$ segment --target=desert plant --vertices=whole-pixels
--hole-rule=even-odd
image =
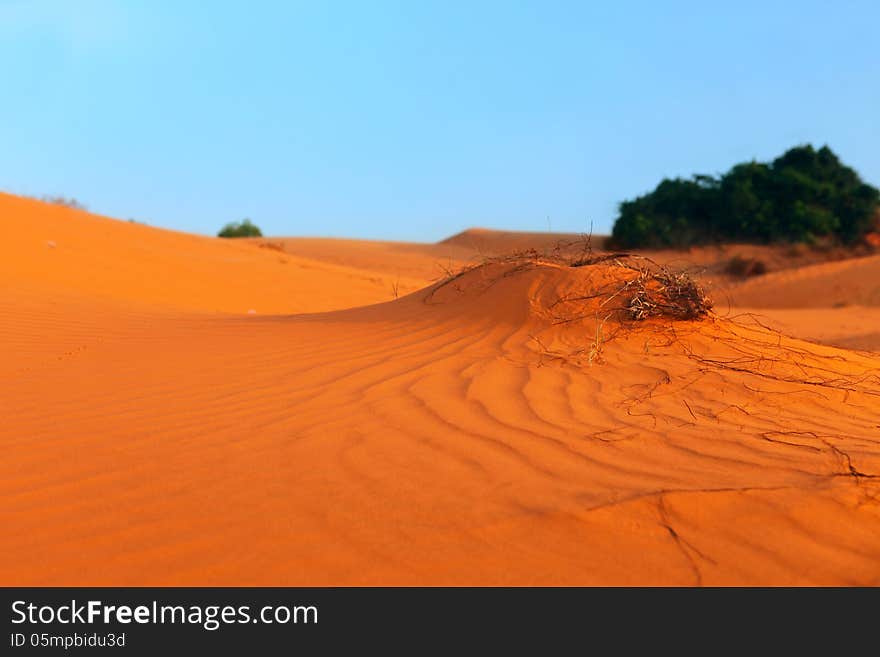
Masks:
[[[41,197],[41,200],[47,203],[77,210],[87,210],[86,206],[73,197],[67,197],[60,195],[48,195]]]
[[[225,225],[218,233],[218,237],[225,238],[256,237],[261,237],[262,233],[258,227],[252,223],[250,219],[246,218],[240,222],[232,222]]]
[[[613,248],[654,247],[678,247],[722,241],[771,242],[779,241],[811,243],[826,237],[845,244],[854,244],[871,230],[880,200],[880,191],[862,181],[854,170],[842,164],[827,145],[817,150],[809,145],[794,147],[770,163],[753,162],[737,164],[721,177],[698,175],[690,179],[664,179],[652,192],[621,203],[619,216],[613,228],[612,241]]]
[[[744,278],[766,274],[768,269],[764,261],[755,258],[745,257],[740,255],[736,255],[729,260],[724,270],[727,274],[737,277]]]
[[[664,266],[652,266],[644,265],[627,266],[639,273],[638,277],[626,283],[621,289],[629,292],[625,308],[629,319],[640,321],[655,317],[663,317],[682,320],[692,320],[706,316],[712,309],[712,301],[704,292],[702,288],[686,271],[673,271]]]
[[[451,272],[437,285],[432,288],[425,300],[430,300],[437,291],[475,270],[492,265],[505,264],[511,265],[505,276],[543,265],[560,265],[575,268],[599,266],[620,270],[621,275],[611,282],[597,287],[583,294],[563,295],[552,304],[554,319],[559,323],[581,320],[588,316],[583,311],[591,312],[590,302],[596,302],[607,313],[602,325],[609,319],[638,322],[653,318],[663,318],[677,320],[695,320],[709,315],[713,307],[713,302],[687,270],[675,270],[644,256],[623,252],[592,255],[588,237],[579,241],[583,246],[565,251],[560,248],[549,254],[541,254],[533,249],[487,258],[480,264],[466,266],[456,272]],[[597,356],[602,342],[601,327],[596,342]],[[578,247],[578,241],[559,246]]]

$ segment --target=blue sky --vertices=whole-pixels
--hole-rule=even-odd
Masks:
[[[0,188],[14,193],[74,195],[96,212],[209,235],[226,222],[250,216],[267,234],[344,236],[433,241],[472,225],[525,230],[608,231],[619,201],[651,189],[661,177],[725,171],[734,161],[771,158],[797,143],[828,144],[872,184],[880,184],[880,50],[877,46],[880,2],[855,2],[517,2],[346,2],[138,0],[0,0]]]

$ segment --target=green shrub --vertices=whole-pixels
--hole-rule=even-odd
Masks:
[[[218,237],[225,238],[252,237],[261,237],[262,234],[259,228],[247,218],[240,222],[232,222],[225,225],[218,233]]]
[[[832,237],[842,243],[854,243],[870,232],[880,201],[880,191],[862,181],[854,170],[842,164],[826,145],[817,150],[807,145],[793,148],[771,163],[752,162],[737,164],[721,177],[698,175],[690,179],[664,179],[651,193],[620,203],[620,213],[612,232],[612,245],[616,248],[651,247],[678,247],[722,241],[769,242],[813,242],[820,238]]]

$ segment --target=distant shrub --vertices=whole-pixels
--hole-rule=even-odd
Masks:
[[[787,247],[784,253],[785,256],[791,258],[800,258],[806,256],[809,252],[809,247],[804,243],[793,243]]]
[[[40,198],[44,202],[77,210],[85,210],[88,208],[73,197],[68,198],[60,195],[47,195]]]
[[[225,225],[218,233],[218,237],[225,238],[254,237],[261,237],[262,234],[259,228],[247,218],[240,222],[232,222]]]
[[[617,248],[648,247],[678,247],[722,241],[771,242],[779,241],[812,243],[825,238],[848,244],[855,243],[871,230],[880,199],[880,191],[862,181],[854,170],[842,164],[826,145],[817,150],[807,145],[793,148],[771,163],[752,162],[737,164],[721,177],[697,175],[690,179],[664,179],[651,193],[621,203],[619,216],[612,231],[612,244]]]
[[[744,278],[761,275],[765,274],[768,270],[767,266],[762,260],[735,255],[727,264],[725,268],[725,273],[734,276]]]

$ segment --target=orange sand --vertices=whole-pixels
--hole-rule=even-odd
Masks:
[[[397,273],[384,275],[298,257],[268,249],[258,249],[248,241],[214,239],[152,228],[144,225],[109,219],[0,193],[0,214],[14,233],[14,240],[6,239],[0,264],[0,276],[6,285],[36,300],[62,295],[88,302],[110,302],[164,311],[244,313],[251,309],[261,313],[313,312],[378,302],[392,298],[392,285],[398,281]],[[402,293],[420,288],[425,280],[403,276],[398,279]]]
[[[781,271],[754,278],[733,288],[732,293],[738,305],[760,308],[836,308],[854,305],[880,307],[880,254],[870,257],[818,264],[791,270]]]
[[[809,340],[850,349],[880,351],[880,254],[874,256],[819,264],[771,273],[734,285],[726,290],[726,297],[737,306],[730,310],[734,313],[749,312],[761,317],[764,322],[776,329]]]
[[[598,306],[589,306],[587,320],[557,324],[561,294],[585,294],[614,273],[600,267],[490,265],[438,287],[423,289],[439,262],[471,256],[412,246],[395,262],[389,244],[339,241],[332,246],[284,241],[285,251],[153,229],[0,195],[0,215],[17,233],[1,247],[0,334],[4,458],[0,462],[0,584],[12,585],[704,584],[880,584],[880,356],[789,339],[745,320],[653,321],[628,331],[607,322],[597,336]]]

